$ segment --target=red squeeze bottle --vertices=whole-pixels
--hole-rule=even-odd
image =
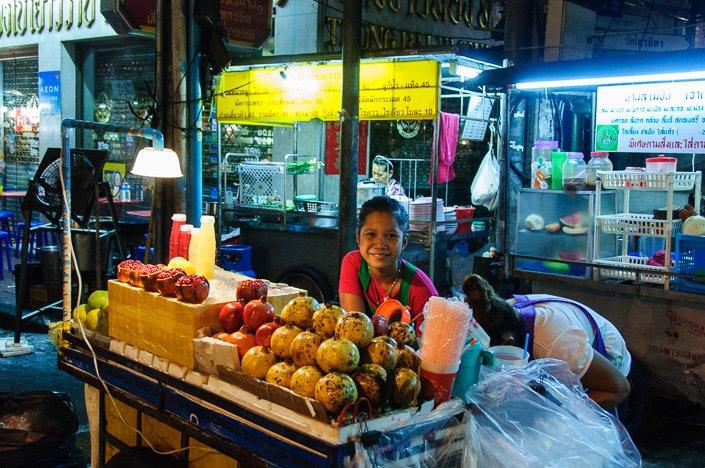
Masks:
[[[189,248],[191,236],[191,229],[194,227],[190,224],[185,224],[180,227],[179,238],[178,256],[188,259]]]
[[[179,256],[179,247],[180,227],[186,223],[186,215],[177,213],[172,215],[172,224],[169,241],[169,260],[175,257]]]

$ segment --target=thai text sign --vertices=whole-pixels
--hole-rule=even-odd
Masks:
[[[217,115],[219,122],[286,123],[316,119],[327,121],[339,120],[342,100],[342,63],[329,63],[314,65],[296,65],[225,72],[221,78],[216,100]],[[437,116],[439,85],[439,63],[431,60],[362,63],[360,70],[360,101],[359,120],[418,120],[433,119]]]
[[[96,0],[0,0],[0,37],[24,36],[26,34],[39,34],[45,31],[51,32],[68,31],[73,27],[82,28],[90,28],[96,20]]]
[[[658,153],[705,153],[705,81],[691,81],[689,82],[610,86],[598,86],[596,112],[595,149],[602,151]]]

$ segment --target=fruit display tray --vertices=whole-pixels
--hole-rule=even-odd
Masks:
[[[620,234],[655,237],[663,237],[675,235],[681,232],[681,221],[677,219],[670,222],[666,220],[654,219],[653,215],[647,214],[621,213],[612,215],[602,215],[596,216],[601,232],[609,234]]]

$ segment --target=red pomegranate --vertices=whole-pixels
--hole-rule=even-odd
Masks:
[[[228,342],[236,345],[238,349],[238,354],[241,361],[243,357],[248,350],[256,345],[255,336],[251,334],[248,334],[238,331],[231,334],[226,340]]]
[[[134,264],[130,271],[129,279],[129,283],[133,286],[141,288],[142,286],[141,277],[143,272],[144,272],[153,265],[146,265],[141,263],[137,264]]]
[[[224,305],[219,312],[219,321],[221,326],[225,332],[230,333],[234,332],[243,325],[243,313],[245,304],[244,301],[233,301]]]
[[[132,270],[138,266],[143,264],[142,262],[135,260],[124,260],[118,264],[117,271],[118,280],[124,283],[130,283],[130,275]]]
[[[244,308],[243,317],[245,325],[251,329],[256,330],[265,323],[273,321],[275,314],[274,307],[266,301],[266,297],[262,296],[260,299],[252,300],[247,303]]]
[[[274,321],[262,324],[257,330],[255,334],[255,338],[256,344],[264,347],[269,348],[270,347],[271,337],[274,331],[278,328],[284,325],[279,317],[275,317]]]
[[[157,265],[146,265],[142,268],[140,276],[140,281],[143,288],[147,291],[153,292],[157,292],[157,276],[165,267],[162,263]]]
[[[187,274],[181,269],[170,269],[166,268],[157,274],[157,289],[163,296],[172,297],[176,297],[176,281]]]
[[[188,276],[183,276],[176,281],[176,298],[181,301],[195,304],[199,304],[205,301],[208,296],[210,287],[208,280],[204,276],[194,275],[186,275]]]
[[[268,290],[268,285],[259,279],[254,279],[252,280],[246,280],[242,281],[237,285],[236,296],[238,300],[242,299],[247,302],[264,297],[266,301]]]

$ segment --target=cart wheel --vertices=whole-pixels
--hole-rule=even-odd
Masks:
[[[633,358],[629,375],[628,380],[631,387],[630,395],[623,403],[618,406],[618,413],[619,419],[623,424],[633,439],[639,439],[645,437],[648,433],[650,429],[652,406],[652,393],[651,389],[644,366],[638,361]]]
[[[323,303],[327,300],[332,299],[334,295],[328,282],[323,275],[313,268],[305,266],[299,266],[285,271],[276,281],[280,283],[285,283],[291,286],[308,291],[308,295]]]
[[[178,461],[173,457],[156,453],[149,448],[141,447],[129,447],[111,458],[105,466],[107,468],[166,468],[173,467]]]

